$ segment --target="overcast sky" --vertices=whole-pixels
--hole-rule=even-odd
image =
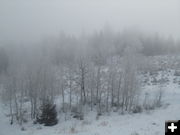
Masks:
[[[0,0],[0,40],[2,41],[6,40],[17,41],[28,41],[32,40],[34,41],[42,39],[44,37],[51,35],[55,35],[62,31],[75,34],[79,34],[83,31],[86,32],[90,32],[101,29],[105,25],[107,24],[116,30],[122,30],[129,27],[133,28],[137,28],[149,32],[157,32],[164,36],[171,35],[176,38],[180,38],[180,0]]]

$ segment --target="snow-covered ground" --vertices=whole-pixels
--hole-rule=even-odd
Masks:
[[[0,111],[0,135],[68,135],[72,134],[83,135],[164,135],[165,129],[165,120],[180,120],[180,87],[177,83],[173,83],[174,75],[169,76],[169,82],[162,88],[164,92],[163,99],[163,106],[154,110],[148,111],[143,111],[142,113],[132,114],[127,114],[121,115],[117,113],[112,113],[108,115],[99,117],[97,121],[95,112],[89,113],[87,117],[82,121],[74,119],[68,120],[69,121],[60,120],[58,125],[51,127],[45,127],[41,125],[35,125],[30,122],[24,125],[25,131],[21,131],[21,127],[15,124],[10,126],[9,122],[9,118],[5,116],[7,109],[1,104]],[[157,85],[148,85],[143,88],[150,93],[154,92],[160,87]]]

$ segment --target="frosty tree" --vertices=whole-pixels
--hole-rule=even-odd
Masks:
[[[57,116],[56,106],[55,103],[54,105],[52,101],[48,100],[44,100],[43,103],[40,108],[41,112],[39,116],[37,116],[37,122],[41,124],[44,124],[46,126],[52,126],[57,124],[58,123]]]

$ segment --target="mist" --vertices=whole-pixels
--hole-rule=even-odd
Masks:
[[[97,31],[101,29],[107,25],[111,27],[114,31],[121,31],[127,28],[137,29],[149,33],[158,33],[163,36],[171,36],[178,40],[180,33],[180,4],[179,0],[123,0],[75,0],[77,1],[69,0],[29,0],[0,0],[0,41],[25,42],[33,42],[40,41],[45,38],[49,36],[54,36],[58,34],[63,31],[69,34],[78,35],[85,33],[91,33]]]
[[[45,135],[65,135],[69,134],[86,135],[120,135],[161,135],[165,132],[179,134],[178,124],[175,120],[180,119],[180,52],[180,0],[0,0],[0,135]],[[165,121],[170,122],[164,126]],[[173,120],[172,123],[168,120]]]

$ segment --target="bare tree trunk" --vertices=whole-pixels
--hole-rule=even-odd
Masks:
[[[14,118],[12,105],[12,92],[10,92],[10,111],[11,119],[10,124],[12,125],[14,121]]]
[[[83,104],[84,106],[86,102],[86,98],[85,87],[85,79],[84,81],[85,77],[85,74],[83,69],[82,71],[82,82],[81,87],[83,95]]]
[[[93,88],[91,86],[91,112],[93,109]]]
[[[64,88],[63,83],[61,87],[62,93],[62,103],[63,101],[62,106],[63,112],[65,112],[64,103],[65,105],[65,99],[64,95],[65,97],[64,92]]]
[[[37,109],[37,98],[35,97],[33,101],[33,119],[37,117],[36,116],[37,112],[36,113]]]
[[[19,113],[20,111],[19,116],[20,122],[19,120],[20,123],[18,124],[22,125],[23,119],[22,106],[23,108],[23,90],[21,90],[21,94],[20,103]]]
[[[80,100],[82,105],[85,105],[86,103],[86,98],[85,83],[85,76],[87,72],[86,69],[87,68],[85,64],[85,60],[84,62],[81,58],[79,66],[80,72],[80,85],[81,93],[80,91],[81,97],[81,99]]]
[[[70,76],[70,86],[69,84],[70,92],[69,98],[70,106],[70,110],[71,112],[72,104],[72,78]]]
[[[106,94],[107,92],[106,99],[106,112],[109,112],[109,83],[108,85],[107,91]]]
[[[15,106],[16,114],[16,118],[19,122],[19,109],[17,99],[16,93],[15,95]]]
[[[102,112],[101,107],[101,103],[102,91],[99,96],[98,107],[99,107],[99,111],[98,111],[100,115]]]
[[[120,107],[120,97],[121,85],[121,81],[122,75],[120,74],[118,85],[118,89],[117,98],[117,108],[119,111]]]
[[[112,75],[111,82],[111,107],[113,107],[114,103],[114,79]]]
[[[100,80],[100,74],[101,68],[102,67],[98,66],[97,74],[97,78],[96,83],[97,81],[96,90],[96,99],[98,103],[99,98],[99,94]]]

